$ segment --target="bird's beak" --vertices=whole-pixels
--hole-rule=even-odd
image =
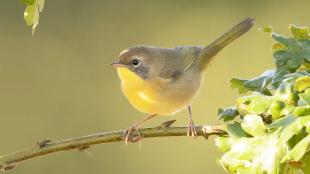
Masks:
[[[116,62],[112,62],[111,65],[112,66],[116,68],[122,67],[126,67],[127,66],[123,64],[118,61],[114,61]]]

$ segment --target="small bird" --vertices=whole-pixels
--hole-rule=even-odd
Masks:
[[[131,47],[121,52],[117,61],[110,64],[117,68],[118,75],[121,81],[121,87],[122,91],[129,101],[137,110],[151,115],[143,120],[134,124],[126,130],[124,134],[126,143],[127,143],[133,130],[137,131],[138,136],[137,140],[141,139],[138,129],[145,122],[158,115],[172,115],[188,107],[189,115],[188,131],[187,135],[197,136],[197,134],[192,117],[191,108],[191,104],[193,100],[198,94],[200,88],[203,82],[203,76],[212,58],[227,45],[248,31],[254,24],[254,18],[247,18],[237,24],[206,47],[198,46],[178,46],[174,48],[164,48],[149,46],[137,46]]]

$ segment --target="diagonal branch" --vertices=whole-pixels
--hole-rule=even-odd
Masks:
[[[120,131],[117,131],[101,133],[83,136],[81,137],[62,140],[56,141],[43,141],[38,143],[34,146],[30,148],[9,154],[0,157],[0,172],[3,171],[9,170],[14,168],[18,162],[20,162],[37,157],[63,151],[74,150],[72,149],[84,150],[92,145],[105,143],[122,141],[124,140],[123,136],[124,130]],[[163,125],[158,127],[140,129],[139,132],[143,138],[159,137],[178,136],[187,136],[187,127],[171,127]],[[222,125],[217,125],[215,126],[196,126],[198,136],[201,136],[206,138],[211,135],[226,135],[225,127]],[[133,137],[137,136],[137,133],[133,131],[132,136]]]

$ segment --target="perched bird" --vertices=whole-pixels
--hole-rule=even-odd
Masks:
[[[132,105],[138,110],[145,113],[150,114],[150,116],[128,128],[124,134],[126,143],[129,139],[132,131],[135,129],[140,137],[138,129],[144,122],[158,115],[172,115],[187,107],[189,111],[189,118],[188,131],[187,135],[197,136],[197,134],[192,117],[191,110],[191,104],[193,100],[198,93],[203,81],[203,76],[206,69],[213,57],[227,45],[248,31],[254,24],[254,18],[246,18],[221,36],[206,47],[198,46],[178,46],[174,48],[164,48],[148,46],[137,46],[131,47],[121,52],[117,61],[110,64],[117,68],[118,74],[121,81],[121,87],[122,91]]]

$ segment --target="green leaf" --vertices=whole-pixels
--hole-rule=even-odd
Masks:
[[[273,120],[277,119],[292,112],[293,112],[294,109],[298,102],[298,96],[297,94],[293,92],[292,85],[293,87],[293,82],[291,78],[287,78],[280,84],[274,94],[274,96],[264,95],[260,93],[256,92],[249,96],[241,97],[237,99],[237,106],[236,108],[241,115],[254,114],[258,115],[262,114],[266,115],[271,115]]]
[[[295,117],[294,121],[292,122],[283,129],[280,138],[280,140],[284,142],[288,142],[294,135],[300,134],[304,127],[306,127],[307,124],[310,120],[310,116],[307,116],[303,117]]]
[[[275,120],[283,116],[285,114],[282,112],[285,107],[285,103],[284,102],[275,100],[275,101],[272,102],[268,111],[266,112],[270,115],[272,115],[272,119]]]
[[[19,0],[20,2],[25,4],[28,5],[33,5],[35,1],[36,0]]]
[[[27,5],[26,9],[24,13],[24,18],[28,26],[32,26],[32,34],[34,34],[36,28],[39,22],[39,12],[42,12],[44,5],[45,0],[34,0],[34,1],[32,5]]]
[[[302,71],[296,71],[298,72],[288,74],[283,77],[286,79],[295,79],[295,80],[300,77],[306,76],[310,76],[309,72],[308,72],[304,70]]]
[[[306,125],[306,130],[309,134],[310,132],[310,123],[309,121]]]
[[[241,127],[240,123],[236,122],[232,123],[234,124],[228,124],[227,127],[227,131],[230,136],[230,137],[234,138],[249,137],[251,136],[245,132]]]
[[[223,110],[224,109],[219,109],[218,111],[218,115],[219,119],[224,121],[225,122],[233,120],[235,117],[239,115],[239,114],[235,107],[229,107],[231,108],[227,108]]]
[[[255,93],[250,96],[241,97],[237,99],[237,108],[238,112],[242,114],[242,115],[253,114],[259,115],[267,112],[273,100],[273,97],[269,96],[266,96],[259,93]]]
[[[289,38],[275,33],[272,33],[272,38],[276,40],[278,42],[282,44],[288,48],[289,50],[293,50],[299,48],[297,41],[293,38]]]
[[[306,89],[306,88],[310,88],[310,76],[304,76],[302,77],[301,77],[297,79],[296,80],[294,86],[294,90],[300,92]]]
[[[283,157],[282,161],[281,159],[281,163],[289,161],[298,161],[302,159],[304,155],[307,151],[309,147],[310,143],[310,135],[308,135],[297,144],[296,145],[293,149],[289,151],[285,157]]]
[[[246,115],[243,119],[241,123],[241,126],[244,131],[253,136],[261,136],[266,134],[266,126],[265,128],[264,123],[261,117],[256,115]]]
[[[270,94],[269,90],[266,88],[270,83],[272,80],[273,76],[275,72],[274,70],[269,70],[265,72],[260,76],[256,78],[250,79],[249,80],[233,78],[230,80],[232,89],[237,88],[239,91],[239,93],[244,93],[250,91],[256,91],[261,92],[266,94]]]
[[[292,25],[291,24],[290,29],[290,30],[294,38],[290,38],[279,35],[275,33],[272,34],[272,36],[277,42],[276,44],[284,46],[284,50],[283,48],[277,49],[274,50],[274,54],[273,54],[276,60],[277,72],[283,73],[284,72],[294,72],[298,70],[302,65],[306,65],[308,60],[309,62],[310,60],[310,44],[308,32],[308,28],[303,28]]]
[[[222,136],[215,138],[215,144],[221,152],[225,152],[229,150],[231,147],[231,143],[232,143],[230,138],[226,137],[220,137]]]
[[[258,29],[261,31],[265,33],[270,34],[274,31],[273,30],[272,26],[265,26],[263,27]]]
[[[293,82],[289,82],[292,80],[290,79],[285,79],[287,80],[283,80],[281,84],[278,87],[274,95],[274,98],[278,100],[280,100],[284,102],[289,105],[296,106],[298,101],[298,97],[296,93],[293,92]]]
[[[287,50],[287,46],[286,48],[283,44],[279,43],[274,43],[272,46],[272,51],[275,52],[285,50]]]
[[[299,94],[299,97],[302,102],[308,105],[310,105],[310,88],[309,88],[307,89],[303,92],[304,93]]]
[[[278,69],[277,70],[272,80],[272,82],[271,82],[273,87],[275,88],[279,86],[284,79],[287,79],[284,77],[290,73],[284,68],[280,68]]]
[[[24,18],[26,22],[27,25],[30,26],[32,25],[33,27],[33,32],[38,23],[39,19],[39,13],[38,8],[36,4],[33,5],[29,5],[27,6],[25,11],[24,14]]]
[[[39,12],[42,12],[44,7],[45,1],[46,0],[37,0],[38,8],[39,8]]]
[[[269,125],[267,125],[267,128],[271,129],[280,128],[284,128],[288,126],[294,122],[298,117],[292,116],[293,115],[288,115],[286,116],[281,118],[273,122]]]
[[[310,173],[310,164],[309,166],[310,162],[310,156],[309,151],[304,157],[302,161],[305,165],[303,169],[302,167],[302,169],[304,173],[305,174],[306,174]]]
[[[292,25],[292,23],[289,27],[289,29],[294,37],[295,39],[299,40],[310,39],[309,34],[309,28],[307,27],[299,27],[295,25]]]
[[[301,116],[310,115],[310,106],[298,106],[300,107],[296,107],[293,113],[293,114],[297,116]]]
[[[249,91],[244,87],[244,83],[248,80],[236,79],[238,78],[232,78],[230,81],[230,85],[231,83],[230,87],[233,89],[237,88],[240,94],[241,93],[245,93]]]

